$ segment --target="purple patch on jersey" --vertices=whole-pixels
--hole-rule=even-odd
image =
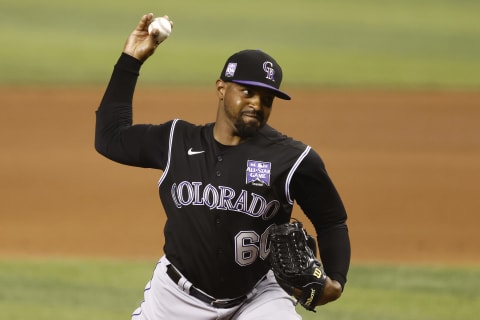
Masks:
[[[246,175],[246,184],[251,184],[257,186],[269,186],[270,184],[271,162],[265,162],[252,160],[248,160],[247,164]]]

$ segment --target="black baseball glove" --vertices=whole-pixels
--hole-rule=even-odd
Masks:
[[[277,281],[282,288],[290,295],[295,297],[300,304],[308,310],[314,311],[326,285],[326,277],[322,264],[316,257],[316,244],[315,239],[307,234],[301,222],[296,221],[273,226],[270,232],[270,258],[271,266]]]

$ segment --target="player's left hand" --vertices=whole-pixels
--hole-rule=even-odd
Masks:
[[[137,26],[127,39],[124,48],[123,52],[143,62],[154,53],[159,44],[154,34],[148,34],[148,27],[154,18],[153,12],[147,14],[143,15]],[[168,16],[163,16],[166,18],[170,21]]]
[[[316,306],[321,304],[321,298],[325,297],[325,304],[326,302],[325,290],[329,279],[332,286],[333,282],[326,275],[320,261],[315,257],[316,245],[315,241],[312,237],[308,236],[301,222],[295,221],[295,222],[272,226],[270,230],[270,263],[276,279],[279,285],[290,295],[294,296],[300,304],[308,310],[314,311]]]

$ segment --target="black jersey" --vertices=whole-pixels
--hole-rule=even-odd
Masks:
[[[159,183],[159,192],[167,220],[164,230],[165,240],[164,251],[167,257],[196,287],[217,298],[232,298],[246,294],[268,271],[268,230],[274,224],[288,222],[291,216],[295,199],[315,226],[322,258],[327,274],[344,286],[350,258],[345,209],[332,183],[318,154],[308,146],[283,135],[268,125],[259,130],[257,134],[238,146],[224,146],[215,141],[213,134],[213,123],[199,126],[177,119],[158,125],[132,125],[132,99],[140,63],[136,60],[123,54],[117,64],[97,114],[96,149],[108,158],[129,165],[154,168],[163,170]]]
[[[168,259],[182,271],[192,283],[215,297],[235,297],[247,293],[269,268],[266,261],[269,251],[267,239],[269,227],[273,224],[288,222],[291,215],[293,202],[289,194],[291,178],[295,169],[308,152],[310,148],[301,143],[287,138],[266,125],[259,133],[245,143],[234,147],[221,146],[213,139],[213,124],[198,126],[175,120],[172,124],[170,136],[168,164],[160,181],[160,195],[168,218],[165,228],[165,252]]]

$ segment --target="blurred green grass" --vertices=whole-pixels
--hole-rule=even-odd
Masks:
[[[148,62],[142,73],[141,81],[149,84],[196,85],[211,84],[216,79],[224,61],[231,53],[246,48],[260,48],[272,54],[282,65],[286,74],[285,81],[290,86],[355,86],[461,88],[477,88],[480,84],[480,29],[477,21],[480,10],[480,2],[467,0],[347,0],[343,1],[309,0],[288,1],[277,0],[230,2],[217,0],[164,2],[149,0],[129,2],[87,0],[80,2],[49,0],[43,2],[3,0],[0,6],[0,36],[2,43],[0,54],[0,84],[105,84],[127,36],[135,26],[142,14],[151,11],[158,15],[169,14],[175,23],[172,35]]]
[[[127,319],[143,298],[143,287],[150,278],[154,267],[154,262],[140,261],[55,259],[18,259],[0,260],[0,308],[3,318],[12,320],[21,319],[31,319],[42,320],[47,319],[78,320],[87,318],[108,320],[112,319]],[[432,320],[475,319],[480,311],[480,269],[471,267],[409,266],[395,266],[353,265],[349,275],[349,281],[343,296],[340,300],[317,309],[317,313],[311,313],[298,306],[298,310],[306,320],[317,318],[344,320],[354,319],[359,320]]]

